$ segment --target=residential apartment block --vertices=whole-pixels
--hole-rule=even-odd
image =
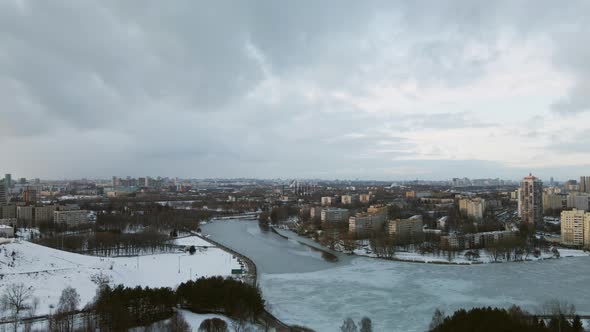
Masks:
[[[582,210],[575,209],[570,211],[562,211],[561,216],[561,242],[566,245],[578,246],[588,248],[590,248],[590,213]]]

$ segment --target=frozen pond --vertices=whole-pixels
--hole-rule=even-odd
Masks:
[[[456,309],[477,306],[506,306],[518,304],[534,312],[547,300],[554,299],[564,300],[575,304],[579,313],[590,314],[590,257],[567,258],[537,262],[492,264],[469,266],[438,265],[384,261],[366,258],[351,258],[341,254],[339,263],[332,263],[322,260],[321,256],[295,241],[286,240],[275,234],[259,232],[257,222],[231,221],[206,225],[203,230],[214,238],[255,260],[259,270],[259,282],[271,311],[287,323],[304,325],[319,331],[338,331],[343,319],[350,315],[356,322],[366,315],[372,319],[376,331],[425,331],[435,308],[439,307],[448,313]]]

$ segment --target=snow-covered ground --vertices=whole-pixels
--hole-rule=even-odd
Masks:
[[[178,310],[178,311],[189,325],[192,331],[198,331],[199,327],[203,321],[208,319],[217,318],[222,320],[226,322],[229,331],[233,331],[232,324],[233,320],[226,316],[217,314],[199,314],[186,310]],[[256,324],[246,323],[245,327],[247,331],[252,332],[260,332],[265,330]],[[156,330],[162,323],[166,324],[169,320],[168,319],[161,322],[155,323],[150,326]],[[146,329],[143,327],[136,328],[130,329],[130,332],[142,332]]]
[[[187,237],[179,238],[174,240],[174,243],[178,245],[185,246],[189,246],[193,245],[196,247],[214,247],[214,245],[209,242],[204,240],[201,238],[197,236],[189,236]]]
[[[478,250],[480,257],[476,259],[468,260],[465,255],[469,250],[457,251],[449,260],[448,254],[435,255],[431,253],[420,254],[420,253],[412,251],[398,251],[395,253],[394,260],[397,260],[413,262],[436,263],[469,264],[490,263],[495,261],[485,250]],[[559,250],[560,258],[567,257],[579,257],[590,256],[590,252],[580,250],[560,248]],[[554,258],[553,252],[542,252],[540,257],[534,257],[533,255],[529,255],[526,259],[528,261],[532,261],[550,259]],[[373,252],[369,253],[364,249],[354,250],[355,255],[375,258],[376,256]],[[503,262],[501,259],[499,262]]]
[[[34,244],[23,240],[0,245],[0,295],[9,284],[21,282],[32,288],[34,296],[39,298],[40,304],[37,315],[49,313],[51,305],[56,305],[62,290],[69,285],[76,288],[81,297],[82,306],[94,298],[98,280],[107,278],[111,284],[123,284],[127,286],[174,287],[184,281],[194,278],[220,275],[230,277],[232,269],[239,269],[240,265],[237,259],[219,248],[198,248],[194,256],[184,252],[131,257],[104,258],[77,254],[58,250]]]

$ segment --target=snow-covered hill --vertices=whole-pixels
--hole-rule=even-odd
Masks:
[[[226,276],[231,275],[231,270],[241,268],[238,259],[216,247],[199,248],[194,255],[182,252],[133,257],[104,258],[77,254],[58,250],[34,244],[30,242],[14,240],[9,243],[0,244],[0,295],[9,284],[21,282],[33,289],[33,295],[41,301],[36,315],[50,313],[50,305],[56,305],[63,288],[70,286],[76,288],[81,297],[81,303],[85,304],[94,298],[99,280],[108,280],[110,284],[123,284],[127,286],[174,287],[187,279],[217,275]],[[191,238],[187,238],[182,241],[182,245],[191,243]],[[200,243],[201,239],[195,238],[194,243]]]

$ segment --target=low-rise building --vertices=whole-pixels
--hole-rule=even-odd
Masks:
[[[6,225],[13,226],[17,225],[17,219],[15,218],[1,218],[0,221],[0,225]]]
[[[326,197],[321,197],[321,205],[324,206],[328,206],[332,205],[334,198],[329,196],[324,196]]]
[[[6,238],[10,238],[14,237],[14,228],[11,226],[0,224],[0,237]]]
[[[75,226],[89,222],[88,221],[88,211],[84,210],[70,210],[68,211],[54,211],[54,223],[59,224],[64,224],[68,226]]]
[[[512,231],[494,231],[492,232],[486,232],[463,234],[458,234],[454,233],[447,235],[441,237],[441,248],[461,250],[464,249],[469,249],[484,248],[504,240],[510,240],[516,238],[516,232]]]
[[[345,205],[349,205],[352,204],[353,197],[351,196],[353,195],[342,195],[341,198],[341,203]]]
[[[371,194],[369,193],[365,194],[360,194],[359,197],[359,201],[362,203],[369,203],[371,198]]]

